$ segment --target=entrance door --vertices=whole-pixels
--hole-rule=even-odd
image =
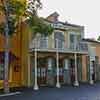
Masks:
[[[75,80],[75,68],[74,59],[70,59],[70,75],[71,83],[73,84]]]
[[[15,64],[12,66],[11,65],[12,69],[12,78],[13,82],[20,84],[21,82],[21,68],[20,64],[17,63]]]
[[[41,86],[45,86],[46,85],[47,75],[47,70],[46,63],[40,63],[39,61],[38,68],[38,84]]]
[[[63,60],[63,64],[64,72],[63,70],[64,80],[64,84],[70,84],[70,75],[69,62],[70,62],[69,59],[65,59]]]
[[[91,64],[91,70],[92,76],[92,80],[95,81],[95,61],[92,61]]]
[[[63,60],[58,61],[60,62],[59,65],[59,77],[60,83],[62,83],[63,85],[64,81],[64,76],[63,69],[64,71],[63,66]]]

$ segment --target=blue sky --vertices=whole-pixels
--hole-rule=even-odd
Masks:
[[[81,25],[85,26],[85,37],[90,38],[97,38],[98,36],[99,34],[100,36],[100,0],[41,0],[43,4],[43,9],[39,11],[39,15],[45,17],[52,13],[56,11],[57,12],[60,14],[59,19],[62,21],[68,21],[70,23]]]

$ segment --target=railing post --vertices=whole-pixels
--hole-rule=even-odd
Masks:
[[[56,87],[58,88],[62,87],[60,86],[59,75],[59,58],[58,45],[58,38],[56,41],[56,49],[57,47],[56,52],[56,60],[57,72],[57,78]]]

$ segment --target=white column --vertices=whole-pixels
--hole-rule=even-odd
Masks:
[[[60,86],[59,77],[59,59],[58,46],[58,40],[56,40],[56,44],[57,48],[56,53],[56,60],[57,72],[57,80],[56,87],[58,88],[62,87]]]
[[[30,87],[31,83],[31,75],[30,77],[31,73],[31,65],[30,67],[31,63],[30,61],[31,61],[30,57],[31,59],[30,54],[28,54],[28,87]]]
[[[38,90],[39,89],[37,81],[37,49],[35,47],[35,81],[34,86],[34,90]]]
[[[79,86],[78,78],[77,67],[77,54],[76,53],[74,54],[75,60],[75,79],[74,86]]]

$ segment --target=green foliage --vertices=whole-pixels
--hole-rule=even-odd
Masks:
[[[8,26],[9,30],[8,34],[11,35],[15,32],[16,28],[17,27],[15,23],[16,23],[16,19],[14,17],[10,17],[9,15],[8,22]],[[5,23],[3,21],[0,25],[0,34],[1,32],[4,36],[5,34],[4,35],[5,30]]]
[[[96,39],[99,41],[100,41],[100,36]]]
[[[0,9],[5,16],[6,16],[6,13],[8,14],[7,21],[6,25],[8,22],[8,26],[9,30],[8,34],[11,35],[16,31],[17,24],[15,23],[18,23],[19,17],[24,15],[24,12],[26,8],[25,9],[25,4],[22,3],[22,2],[15,0],[11,0],[7,1],[7,11],[9,12],[6,12],[5,8],[4,3],[3,1],[1,6],[0,4]],[[0,33],[4,34],[5,32],[5,21],[1,23],[0,24]]]
[[[37,15],[37,10],[41,8],[42,6],[41,2],[39,1],[41,0],[29,0],[27,8],[29,9],[26,9],[26,3],[20,2],[20,0],[7,0],[8,2],[7,8],[8,10],[8,16],[9,14],[8,19],[8,23],[9,33],[7,34],[12,35],[14,33],[15,33],[16,30],[19,23],[19,20],[23,19],[23,16],[26,20],[27,18],[27,23],[30,28],[34,34],[38,33],[46,35],[50,35],[48,34],[52,33],[53,29],[49,24],[45,23],[44,19],[43,18],[39,18]],[[4,27],[5,29],[5,21],[4,23],[0,23],[0,33],[3,33],[3,35],[5,31]],[[5,15],[5,9],[3,5],[1,5],[0,8],[0,9]]]
[[[53,31],[53,27],[52,29],[51,25],[47,24],[44,20],[43,18],[40,18],[36,16],[30,16],[28,20],[27,19],[27,23],[28,23],[31,30],[34,34],[40,33],[41,34],[45,35],[46,36],[52,33]]]
[[[17,0],[9,0],[8,4],[8,8],[9,14],[13,14],[17,16],[23,15],[25,12],[26,8],[26,4],[23,3]]]

